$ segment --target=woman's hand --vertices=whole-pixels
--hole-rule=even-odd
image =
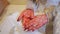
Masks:
[[[24,29],[25,30],[29,31],[33,31],[40,28],[42,26],[46,23],[47,23],[47,19],[48,21],[46,14],[42,14],[40,15],[34,16],[34,11],[30,9],[25,9],[27,10],[24,10],[18,18],[17,21],[19,21],[22,17],[22,25]]]
[[[26,17],[27,19],[28,17],[33,18],[34,16],[34,11],[31,9],[25,9],[19,16],[17,20],[17,21],[21,21],[19,20]]]
[[[37,30],[38,29],[43,26],[43,25],[47,23],[48,20],[46,15],[44,14],[42,15],[35,16],[35,17],[31,20],[27,23],[23,24],[26,26],[24,26],[24,30],[31,31]]]

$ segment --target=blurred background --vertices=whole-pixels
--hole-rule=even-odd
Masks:
[[[21,12],[24,9],[26,8],[27,0],[0,0],[0,26],[3,22],[6,17],[14,13],[13,13],[18,11],[18,12]],[[52,33],[53,32],[52,30],[53,30],[53,27],[52,27],[53,26],[52,23],[50,23],[47,29],[49,31],[47,32],[48,34],[54,34]],[[50,4],[56,5],[57,7],[58,3],[60,0],[48,0],[48,2],[50,2]],[[1,32],[1,27],[0,27],[0,32]],[[50,31],[51,30],[51,31]],[[50,33],[49,33],[50,32]]]
[[[17,11],[21,10],[26,7],[27,1],[28,0],[0,0],[0,22],[2,18],[1,19],[2,13],[5,13],[2,11],[7,11],[5,12],[9,14],[14,12]],[[60,0],[48,0],[49,3],[54,5],[58,5],[58,3]],[[22,7],[19,6],[24,6]],[[0,23],[2,23],[1,21]],[[17,8],[17,9],[16,10],[16,8]],[[13,9],[14,9],[14,10],[13,11]]]

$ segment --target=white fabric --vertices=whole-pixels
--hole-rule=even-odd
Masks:
[[[57,15],[54,22],[54,32],[52,33],[56,34],[60,34],[60,7],[59,5],[56,9],[57,13]]]
[[[23,30],[21,21],[19,22],[17,22],[17,18],[19,14],[20,13],[16,12],[15,13],[7,17],[3,23],[3,25],[2,23],[0,28],[1,30],[0,34],[43,34],[37,30],[33,32],[29,31],[30,32],[27,32]],[[13,31],[13,32],[12,33],[12,31]]]
[[[48,2],[50,5],[54,5],[57,6],[59,1],[60,1],[60,0],[48,0]]]

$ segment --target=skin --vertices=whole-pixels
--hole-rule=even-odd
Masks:
[[[47,23],[47,16],[45,14],[34,16],[34,11],[30,9],[28,9],[24,10],[21,14],[21,16],[20,14],[17,20],[18,21],[20,21],[22,18],[22,23],[24,30],[25,32],[25,30],[29,31],[33,31],[40,28],[42,26],[46,23]]]
[[[31,11],[28,7],[28,11],[27,9],[22,12],[19,16],[17,20],[18,21],[20,21],[22,18],[22,23],[24,30],[25,32],[25,30],[29,31],[33,31],[38,29],[44,25],[46,22],[47,24],[47,19],[48,21],[46,14],[42,14],[40,15],[34,16],[34,12],[31,8]],[[34,0],[32,1],[37,4],[40,3],[38,2],[42,0]],[[41,3],[44,4],[46,3]],[[42,2],[43,2],[44,1],[42,1]]]

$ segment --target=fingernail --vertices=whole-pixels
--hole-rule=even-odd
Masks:
[[[24,30],[27,31],[28,31],[28,29]]]

